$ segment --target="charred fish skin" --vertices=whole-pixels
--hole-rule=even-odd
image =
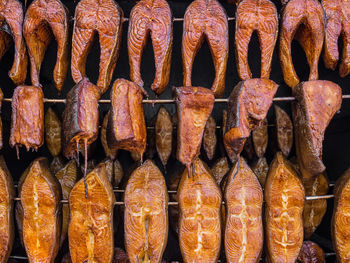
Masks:
[[[26,77],[28,60],[26,47],[22,32],[23,20],[23,6],[19,1],[15,0],[2,0],[0,3],[0,14],[2,22],[6,24],[9,28],[14,41],[15,47],[15,54],[12,68],[9,72],[9,76],[16,85],[20,85],[24,83]],[[9,44],[10,40],[5,31],[1,31],[1,54],[0,59],[6,51]],[[3,50],[3,44],[6,47]]]
[[[113,193],[113,188],[108,179],[105,165],[102,163],[87,175],[86,180],[88,198],[85,194],[85,189],[84,180],[82,179],[75,184],[70,194],[69,199],[70,218],[68,230],[69,246],[71,257],[73,263],[90,262],[104,262],[108,263],[112,262],[114,246],[113,245],[113,209],[115,201],[115,197]]]
[[[214,106],[215,97],[212,91],[201,87],[176,87],[174,91],[177,108],[178,120],[177,136],[178,140],[177,147],[177,159],[187,167],[190,172],[189,167],[195,159],[199,155],[205,126]]]
[[[150,88],[159,96],[166,88],[169,82],[173,38],[172,17],[172,12],[166,0],[140,0],[133,8],[130,15],[128,34],[128,47],[130,70],[130,76],[131,80],[143,88],[144,84],[141,75],[140,67],[142,55],[147,42],[149,32],[152,40],[155,59],[155,78]]]
[[[224,9],[217,0],[194,0],[186,10],[184,18],[183,27],[182,55],[184,75],[183,86],[192,86],[191,76],[194,60],[197,53],[200,48],[205,35],[211,51],[215,69],[215,79],[211,89],[214,93],[215,97],[221,97],[224,95],[225,87],[225,77],[229,48],[228,23],[226,11]]]
[[[239,82],[235,87],[229,97],[227,108],[228,115],[226,125],[226,132],[224,136],[224,145],[227,153],[232,163],[237,161],[247,139],[250,135],[251,131],[255,129],[266,117],[268,110],[272,104],[272,100],[277,90],[278,86],[276,83],[271,80],[263,79],[251,79]]]
[[[261,69],[260,78],[264,78],[268,79],[270,75],[272,58],[278,35],[278,16],[276,6],[269,0],[244,0],[239,3],[236,13],[236,19],[235,42],[238,74],[242,80],[252,79],[252,74],[249,67],[248,60],[248,48],[251,37],[254,31],[257,32],[261,49]]]
[[[41,87],[40,80],[40,71],[42,62],[47,48],[52,39],[52,32],[57,42],[57,56],[56,63],[53,74],[54,81],[56,89],[60,92],[63,86],[66,76],[69,64],[68,57],[69,28],[68,24],[69,20],[68,13],[68,9],[64,6],[60,0],[34,0],[28,8],[24,19],[23,32],[26,42],[31,65],[31,80],[33,85]],[[51,34],[50,27],[52,31]]]
[[[278,152],[275,157],[271,165],[265,185],[265,190],[264,192],[266,205],[265,212],[265,229],[267,247],[267,251],[269,262],[295,262],[297,258],[303,242],[303,219],[302,215],[303,211],[305,196],[304,188],[299,176],[290,163],[284,158],[282,153]]]
[[[244,158],[240,158],[239,162],[233,167],[228,175],[225,191],[226,217],[225,236],[225,251],[227,262],[250,262],[254,263],[259,261],[263,246],[263,225],[262,218],[263,192],[262,188],[257,178],[245,161]]]
[[[37,149],[43,145],[44,141],[44,104],[43,100],[44,96],[41,88],[33,86],[18,86],[13,93],[12,102],[11,132],[9,143],[11,147],[16,147],[18,154],[18,147],[22,145],[26,147],[27,151],[31,148],[37,151]]]
[[[109,87],[119,54],[119,48],[121,40],[122,24],[124,17],[123,11],[114,0],[104,0],[100,1],[96,0],[81,0],[78,4],[75,11],[75,18],[72,43],[71,68],[72,77],[75,83],[79,83],[85,76],[86,78],[85,68],[87,57],[91,49],[95,33],[98,32],[101,52],[100,54],[99,73],[97,84],[101,94],[105,93]]]
[[[111,106],[107,130],[107,140],[108,146],[111,150],[116,149],[123,149],[132,152],[137,152],[142,158],[144,151],[145,153],[147,135],[144,111],[142,103],[143,93],[143,89],[133,82],[123,79],[118,79],[114,82],[111,94]]]
[[[340,108],[342,100],[342,90],[338,85],[330,81],[316,80],[318,81],[311,81],[303,82],[296,86],[293,92],[296,99],[292,104],[292,110],[295,129],[294,128],[296,147],[296,151],[299,164],[303,178],[315,176],[325,171],[325,167],[322,161],[322,144],[326,128],[335,114]]]
[[[318,80],[318,62],[322,49],[324,38],[324,31],[325,17],[323,9],[320,3],[315,0],[290,0],[284,8],[282,16],[280,42],[280,47],[279,51],[281,66],[285,83],[293,89],[300,82],[294,68],[291,53],[291,44],[295,35],[305,52],[310,69],[309,80]],[[299,27],[301,27],[299,31],[297,31]]]
[[[169,113],[164,107],[160,107],[159,111],[157,115],[155,127],[156,145],[157,152],[160,159],[164,167],[166,167],[167,162],[171,154],[173,141],[172,143],[173,137],[173,126],[170,114]]]
[[[22,176],[24,178],[20,190],[21,204],[23,208],[23,239],[29,262],[42,262],[53,263],[58,252],[61,229],[61,216],[60,212],[61,188],[59,183],[49,170],[47,158],[37,158],[32,163]]]
[[[125,205],[124,221],[125,241],[126,249],[131,263],[144,262],[161,262],[163,253],[167,244],[168,234],[168,195],[165,180],[162,174],[155,164],[151,160],[146,160],[143,164],[134,171],[128,181],[125,191],[124,199]]]

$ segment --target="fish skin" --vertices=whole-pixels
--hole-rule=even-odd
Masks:
[[[172,139],[173,133],[173,126],[172,122],[171,117],[168,111],[162,106],[159,110],[157,115],[155,127],[156,147],[158,155],[164,167],[166,167],[167,162],[171,154],[172,150],[173,138]]]
[[[305,263],[324,263],[325,261],[325,256],[324,252],[320,246],[315,243],[311,241],[304,241],[299,255],[298,258],[298,262]]]
[[[258,158],[259,158],[263,157],[266,151],[268,143],[268,123],[266,117],[255,130],[253,130],[251,135],[254,148],[256,154]]]
[[[57,112],[51,107],[50,107],[45,114],[45,137],[46,145],[50,152],[53,157],[56,157],[60,155],[62,147],[61,144],[62,130],[62,126],[60,118]]]
[[[209,159],[207,160],[212,160],[214,157],[216,150],[217,143],[216,128],[216,124],[215,119],[211,116],[210,115],[205,126],[204,131],[203,137],[203,141],[202,145],[207,158]]]
[[[130,76],[131,80],[143,88],[144,84],[141,75],[140,67],[142,55],[147,42],[149,32],[152,41],[155,59],[155,78],[150,88],[159,96],[166,88],[169,82],[173,37],[172,14],[171,10],[166,0],[140,0],[133,8],[130,14],[128,34],[128,42],[127,40],[130,69]]]
[[[293,124],[291,119],[289,116],[283,109],[276,105],[274,105],[275,114],[276,122],[276,136],[277,146],[281,152],[286,156],[287,158],[291,150],[293,143]]]
[[[183,68],[184,73],[183,86],[192,86],[191,78],[193,63],[196,55],[202,44],[204,37],[206,38],[211,52],[215,69],[215,79],[212,85],[211,89],[214,93],[215,97],[221,97],[224,95],[225,87],[225,78],[229,48],[228,22],[226,12],[219,2],[216,0],[195,0],[187,8],[184,16],[183,27],[182,52]]]

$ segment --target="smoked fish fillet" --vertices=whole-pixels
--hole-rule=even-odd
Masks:
[[[53,74],[54,81],[56,89],[60,92],[62,89],[67,73],[69,61],[68,62],[69,20],[68,9],[64,6],[60,0],[34,0],[27,9],[24,21],[23,30],[23,34],[27,45],[31,66],[31,77],[32,85],[40,87],[40,71],[42,62],[47,48],[52,39],[52,35],[54,36],[57,42],[57,56],[56,63]]]
[[[101,52],[100,54],[99,73],[97,84],[101,94],[105,93],[109,87],[119,54],[119,48],[121,40],[122,25],[124,18],[123,12],[115,0],[81,0],[78,4],[75,10],[72,44],[71,65],[71,71],[72,77],[75,83],[79,83],[86,76],[85,69],[87,57],[91,49],[95,33],[98,33]]]
[[[168,237],[168,197],[166,183],[162,174],[156,165],[151,160],[147,160],[133,172],[129,179],[125,189],[124,200],[125,204],[124,221],[125,243],[127,253],[131,263],[149,262],[158,263],[162,262],[162,256],[166,246]]]
[[[303,211],[305,196],[304,188],[298,174],[290,163],[285,158],[281,152],[278,152],[275,157],[270,167],[266,182],[264,191],[266,204],[265,211],[265,229],[268,261],[272,263],[280,262],[291,263],[295,262],[299,254],[303,241]]]
[[[238,5],[236,12],[236,17],[235,42],[237,62],[237,68],[239,76],[243,80],[251,79],[252,77],[248,62],[248,49],[250,40],[253,33],[255,30],[257,33],[261,50],[261,69],[260,78],[264,78],[269,79],[271,68],[271,64],[274,48],[275,47],[278,35],[278,17],[277,10],[273,2],[269,0],[243,0]]]
[[[140,0],[133,8],[130,14],[127,45],[128,47],[130,70],[130,77],[132,81],[142,87],[144,86],[140,70],[142,54],[147,43],[148,33],[152,40],[155,63],[155,78],[150,88],[158,95],[162,93],[168,84],[170,72],[173,37],[172,18],[172,12],[166,0]]]
[[[291,45],[294,35],[303,48],[310,68],[309,80],[318,80],[318,64],[323,45],[324,37],[325,16],[321,4],[316,0],[290,0],[284,7],[282,15],[280,41],[279,51],[281,66],[285,83],[293,89],[300,81],[294,68],[291,53]]]
[[[225,191],[226,216],[225,237],[225,251],[227,262],[244,263],[253,262],[251,263],[259,262],[263,246],[263,223],[262,219],[263,199],[263,191],[258,179],[251,169],[249,167],[244,159],[245,158],[240,158],[228,175]]]
[[[115,201],[115,197],[113,192],[113,188],[107,176],[107,172],[104,163],[101,163],[87,175],[86,182],[88,194],[86,198],[85,191],[84,180],[82,179],[75,184],[69,196],[70,219],[68,229],[69,248],[71,259],[73,263],[90,262],[101,262],[108,263],[112,262],[114,249],[113,224],[113,210]]]
[[[51,173],[49,169],[47,158],[38,158],[32,162],[29,168],[24,172],[21,186],[19,190],[23,212],[23,239],[28,259],[30,263],[54,263],[58,250],[60,241],[61,227],[60,200],[62,199],[61,191],[61,187],[57,179]]]
[[[180,183],[178,188],[177,197],[179,204],[180,215],[179,220],[179,241],[182,255],[184,263],[193,262],[200,262],[213,263],[218,261],[220,250],[222,229],[221,224],[221,211],[222,195],[220,189],[206,164],[197,158],[193,163],[195,173],[194,177],[189,177],[187,169],[183,172]]]
[[[195,0],[190,4],[186,10],[183,23],[182,55],[184,76],[183,82],[183,86],[192,86],[191,76],[192,74],[192,69],[195,57],[202,44],[204,37],[205,37],[208,43],[212,56],[215,69],[215,79],[211,89],[214,93],[215,97],[221,97],[224,95],[225,87],[225,77],[229,48],[229,40],[227,14],[221,4],[216,0]]]

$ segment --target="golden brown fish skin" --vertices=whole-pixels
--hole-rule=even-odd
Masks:
[[[18,148],[22,145],[26,146],[27,151],[31,148],[37,151],[37,149],[43,145],[44,141],[44,101],[43,103],[44,96],[41,88],[33,86],[18,86],[13,93],[12,102],[11,134],[9,143],[11,147],[16,147],[18,153]]]
[[[265,200],[266,204],[265,213],[265,229],[268,259],[270,263],[281,262],[295,262],[297,258],[303,242],[303,220],[302,216],[304,204],[305,196],[304,188],[299,176],[290,163],[284,158],[282,153],[278,152],[275,157],[271,165],[265,185]]]
[[[263,79],[249,79],[251,80],[242,81],[237,84],[233,90],[229,98],[227,110],[228,114],[228,117],[226,125],[226,132],[224,138],[224,144],[228,155],[232,163],[235,163],[243,149],[245,142],[250,135],[251,130],[254,130],[265,118],[269,109],[272,104],[272,100],[277,90],[278,86],[276,83],[271,80]]]
[[[168,195],[165,180],[162,174],[156,165],[150,160],[146,160],[143,164],[134,171],[129,179],[125,189],[124,200],[125,204],[124,221],[125,243],[127,253],[131,263],[146,262],[161,262],[163,253],[167,244],[168,232]]]
[[[225,191],[226,216],[225,237],[225,251],[227,262],[250,262],[254,263],[259,261],[263,246],[263,224],[262,219],[263,197],[263,191],[257,178],[245,161],[244,158],[240,158],[228,175]]]
[[[217,141],[216,130],[216,124],[215,119],[211,116],[209,116],[204,129],[203,140],[203,148],[207,158],[209,159],[207,160],[212,160],[215,154],[216,150]]]
[[[116,149],[123,149],[132,152],[137,152],[142,159],[143,154],[146,148],[146,141],[147,137],[146,126],[142,102],[143,94],[143,89],[133,82],[123,79],[118,79],[114,82],[111,94],[111,107],[107,130],[107,140],[108,146],[111,150]]]
[[[102,163],[88,174],[86,179],[88,196],[86,197],[85,193],[84,180],[82,179],[75,184],[69,196],[70,219],[68,229],[69,249],[73,263],[90,262],[112,262],[114,246],[113,245],[113,210],[115,199],[112,186],[108,179],[105,165]]]
[[[350,24],[348,20],[350,13],[350,6],[348,1],[340,0],[322,0],[322,6],[325,12],[326,19],[325,28],[325,37],[323,58],[325,66],[330,69],[335,70],[339,58],[338,43],[338,38],[341,36],[343,39],[343,45],[342,58],[341,62],[339,66],[339,76],[344,77],[350,73]]]
[[[165,107],[161,106],[159,110],[157,115],[155,127],[156,143],[156,147],[158,154],[159,157],[164,167],[166,167],[167,162],[171,154],[172,149],[173,131],[173,126],[170,114],[169,113],[166,109]]]
[[[61,187],[57,179],[49,172],[48,162],[46,158],[37,158],[32,163],[22,176],[24,178],[20,188],[20,192],[21,204],[23,208],[23,239],[25,246],[26,252],[29,262],[44,262],[53,263],[57,254],[59,246],[59,242],[61,231],[61,215],[60,213]]]
[[[108,110],[108,113],[104,116],[102,125],[101,129],[101,133],[100,135],[101,141],[106,157],[107,157],[113,160],[116,158],[118,151],[119,150],[112,150],[108,147],[107,138],[107,131],[109,116],[110,112]]]
[[[61,139],[62,135],[61,133],[62,128],[61,121],[57,113],[57,112],[54,111],[52,107],[50,107],[47,111],[45,115],[45,137],[46,145],[50,152],[53,157],[54,157],[58,156],[61,152]]]
[[[263,188],[265,187],[266,180],[269,168],[269,166],[265,157],[261,157],[253,164],[251,168],[257,177],[260,183]]]
[[[276,136],[277,146],[279,150],[283,153],[286,158],[289,154],[291,150],[293,143],[293,125],[291,120],[287,113],[281,108],[279,106],[275,105],[274,106],[276,121]]]
[[[63,153],[67,158],[71,158],[75,156],[75,154],[79,154],[79,150],[85,151],[85,148],[97,139],[99,122],[98,101],[100,97],[99,89],[85,78],[72,88],[67,95],[66,100],[66,104],[63,116]]]
[[[315,243],[311,241],[304,241],[300,252],[298,258],[298,262],[305,263],[324,263],[325,261],[325,255],[322,249]]]
[[[224,95],[225,87],[225,77],[229,48],[229,40],[227,16],[226,12],[219,2],[216,0],[195,0],[190,4],[186,10],[184,18],[183,27],[182,54],[184,77],[183,86],[192,86],[191,78],[193,63],[196,55],[202,44],[204,37],[205,37],[208,43],[212,56],[215,69],[215,79],[211,89],[214,93],[215,97],[221,97]]]
[[[268,123],[266,117],[256,129],[252,131],[252,140],[255,152],[258,158],[259,158],[263,157],[266,151],[267,146],[268,142]]]
[[[278,35],[278,16],[276,6],[269,0],[242,0],[238,5],[236,12],[235,47],[236,48],[237,68],[239,76],[243,80],[251,79],[252,77],[248,62],[248,48],[251,37],[254,31],[256,31],[258,35],[261,51],[261,69],[260,78],[264,78],[269,79],[270,75],[272,58],[274,49]]]
[[[60,0],[34,0],[27,9],[24,21],[23,30],[23,34],[27,44],[31,67],[31,80],[33,85],[36,86],[41,87],[40,80],[40,71],[42,62],[47,48],[52,39],[52,35],[54,36],[57,42],[57,56],[56,63],[53,74],[54,81],[56,89],[60,92],[63,86],[66,76],[69,64],[68,57],[69,28],[68,24],[69,20],[68,9],[64,6]]]
[[[121,39],[122,25],[124,18],[123,11],[114,0],[81,0],[78,4],[75,10],[75,19],[73,31],[71,62],[71,72],[73,80],[78,83],[86,76],[85,69],[87,57],[91,49],[95,33],[98,33],[101,52],[100,54],[99,73],[97,84],[101,94],[105,93],[108,90],[116,64],[118,58]]]
[[[155,78],[150,88],[158,95],[164,91],[169,82],[173,38],[172,17],[172,12],[166,0],[140,0],[133,8],[130,14],[128,34],[128,47],[130,70],[130,76],[131,80],[143,88],[144,84],[141,75],[140,67],[142,55],[147,42],[148,34],[150,34],[152,41],[155,60]]]
[[[226,157],[221,157],[221,158],[217,160],[211,168],[211,171],[218,185],[220,186],[222,181],[225,177],[228,172],[229,172],[230,168],[228,161]]]
[[[113,185],[114,187],[118,187],[124,176],[124,173],[123,168],[119,160],[115,160],[113,163],[113,181]]]
[[[65,166],[65,161],[61,155],[54,157],[51,162],[50,165],[50,170],[52,174],[55,174],[61,169]]]
[[[322,199],[318,200],[306,200],[305,203],[303,215],[304,227],[304,233],[305,239],[309,239],[321,222],[326,212],[327,208],[327,200]],[[324,195],[328,193],[329,187],[329,183],[327,178],[325,174],[321,174],[311,178],[303,180],[305,191],[306,196],[313,196]]]
[[[67,163],[64,167],[55,174],[55,176],[58,180],[61,186],[62,192],[62,197],[64,200],[68,200],[71,191],[78,178],[78,169],[75,160],[71,160],[71,161]],[[61,214],[62,212],[62,224],[60,240],[60,246],[61,248],[67,236],[69,219],[69,208],[68,204],[63,204]]]
[[[329,81],[318,80],[316,81],[311,81],[303,82],[296,86],[293,93],[296,99],[292,104],[294,126],[296,147],[296,151],[301,172],[303,178],[308,178],[322,173],[325,169],[325,167],[322,161],[322,144],[326,128],[334,115],[340,108],[342,100],[342,89],[336,84]]]
[[[283,10],[281,25],[280,44],[279,52],[281,65],[285,83],[293,89],[300,81],[295,71],[291,55],[291,44],[295,35],[305,52],[307,60],[310,68],[309,80],[318,80],[318,62],[322,49],[324,38],[324,29],[325,17],[323,9],[320,3],[316,0],[290,0],[286,5]]]
[[[210,170],[207,165],[197,158],[193,164],[195,173],[194,177],[188,177],[188,173],[187,169],[183,172],[180,183],[178,188],[177,197],[179,204],[180,215],[179,222],[179,240],[182,256],[185,263],[190,262],[217,262],[220,253],[221,237],[222,230],[220,208],[221,210],[222,196],[221,191],[212,175]]]
[[[23,20],[23,7],[20,1],[14,0],[2,0],[0,3],[0,19],[2,23],[6,25],[9,29],[13,38],[15,46],[15,54],[12,68],[9,72],[9,76],[16,85],[20,85],[24,83],[26,76],[28,59],[26,51],[26,47],[22,32]],[[6,51],[10,43],[10,39],[6,32],[1,31],[1,54],[0,59]]]
[[[206,123],[213,109],[215,98],[213,92],[202,87],[176,87],[174,90],[177,107],[178,119],[179,120],[177,128],[177,159],[187,167],[189,172],[192,170],[189,167],[195,159],[200,153],[200,148]]]

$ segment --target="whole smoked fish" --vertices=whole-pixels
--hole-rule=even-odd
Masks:
[[[54,157],[58,156],[61,152],[61,147],[62,149],[61,142],[62,132],[61,121],[57,113],[50,107],[47,111],[45,115],[45,137],[46,145],[50,152],[53,157]]]
[[[279,150],[283,153],[286,158],[289,154],[291,150],[293,143],[293,125],[291,120],[287,113],[281,108],[279,106],[275,105],[274,106],[276,122],[276,136],[277,146]]]
[[[101,53],[100,52],[99,73],[97,82],[97,86],[101,94],[105,93],[109,87],[119,54],[119,48],[121,40],[122,24],[124,19],[123,16],[123,12],[115,0],[82,0],[77,4],[75,11],[72,43],[71,66],[71,71],[72,77],[75,83],[79,83],[86,75],[85,70],[87,57],[89,52],[91,49],[95,33],[98,33]]]
[[[249,167],[243,158],[240,158],[239,163],[237,162],[228,175],[225,191],[226,217],[225,236],[225,251],[227,262],[250,262],[254,263],[259,261],[263,246],[263,224],[262,220],[263,198],[263,191],[257,178],[253,172]]]
[[[48,166],[48,162],[46,158],[38,158],[32,162],[29,168],[24,172],[20,192],[21,204],[23,208],[23,239],[27,255],[29,262],[45,262],[50,263],[54,262],[59,247],[61,230],[61,217],[60,213],[61,187],[57,179],[51,173]]]
[[[168,232],[168,195],[165,180],[162,174],[155,164],[151,161],[147,160],[133,172],[129,179],[125,189],[124,200],[125,204],[124,221],[125,243],[127,253],[131,263],[146,262],[161,262],[163,253],[167,244]]]
[[[212,54],[215,70],[215,79],[211,89],[214,93],[215,97],[221,97],[224,95],[225,87],[225,77],[229,48],[229,40],[227,15],[224,9],[217,0],[194,0],[187,8],[184,17],[183,28],[182,51],[183,67],[184,75],[183,86],[192,86],[191,78],[193,65],[195,57],[202,44],[204,38],[205,36]]]
[[[168,111],[162,106],[159,110],[157,116],[155,125],[156,147],[158,154],[159,157],[164,167],[166,167],[167,162],[171,154],[173,141],[172,143],[173,137],[173,126],[172,122],[171,117]]]
[[[278,16],[276,6],[269,0],[242,0],[238,5],[236,13],[236,19],[235,42],[237,62],[237,68],[239,76],[243,80],[251,79],[252,77],[248,62],[248,48],[251,37],[254,31],[256,31],[258,36],[261,50],[261,69],[260,78],[269,78],[271,69],[271,63],[274,49],[278,35]]]
[[[112,262],[114,249],[113,224],[113,210],[115,199],[112,186],[108,179],[105,165],[102,163],[87,175],[86,181],[88,196],[85,195],[85,189],[84,180],[82,179],[75,184],[69,196],[69,200],[70,218],[68,230],[69,246],[71,257],[73,263],[90,262]]]
[[[144,86],[140,70],[142,54],[147,43],[148,33],[152,40],[155,63],[155,78],[150,88],[158,95],[162,93],[168,84],[169,80],[172,48],[173,37],[172,18],[172,12],[166,0],[141,0],[132,8],[130,15],[127,44],[128,44],[129,61],[130,67],[130,77],[132,81],[142,87]]]
[[[300,252],[297,261],[303,263],[325,263],[325,255],[322,249],[315,243],[311,241],[304,241]]]
[[[268,260],[272,263],[279,262],[294,263],[298,257],[303,241],[303,220],[302,216],[304,204],[305,196],[304,188],[299,176],[290,163],[284,158],[282,153],[278,151],[270,167],[264,191],[266,204],[265,213],[265,229]]]
[[[203,148],[207,158],[209,159],[207,160],[212,160],[215,154],[216,150],[217,141],[216,130],[216,124],[215,120],[211,115],[208,119],[204,129],[203,140]]]
[[[221,225],[221,214],[220,214],[222,199],[221,191],[207,166],[198,158],[193,162],[195,174],[193,178],[187,176],[189,172],[185,170],[183,174],[178,188],[177,197],[179,204],[180,215],[179,220],[179,239],[182,256],[185,263],[190,262],[217,262],[220,253],[221,237],[222,230]]]

